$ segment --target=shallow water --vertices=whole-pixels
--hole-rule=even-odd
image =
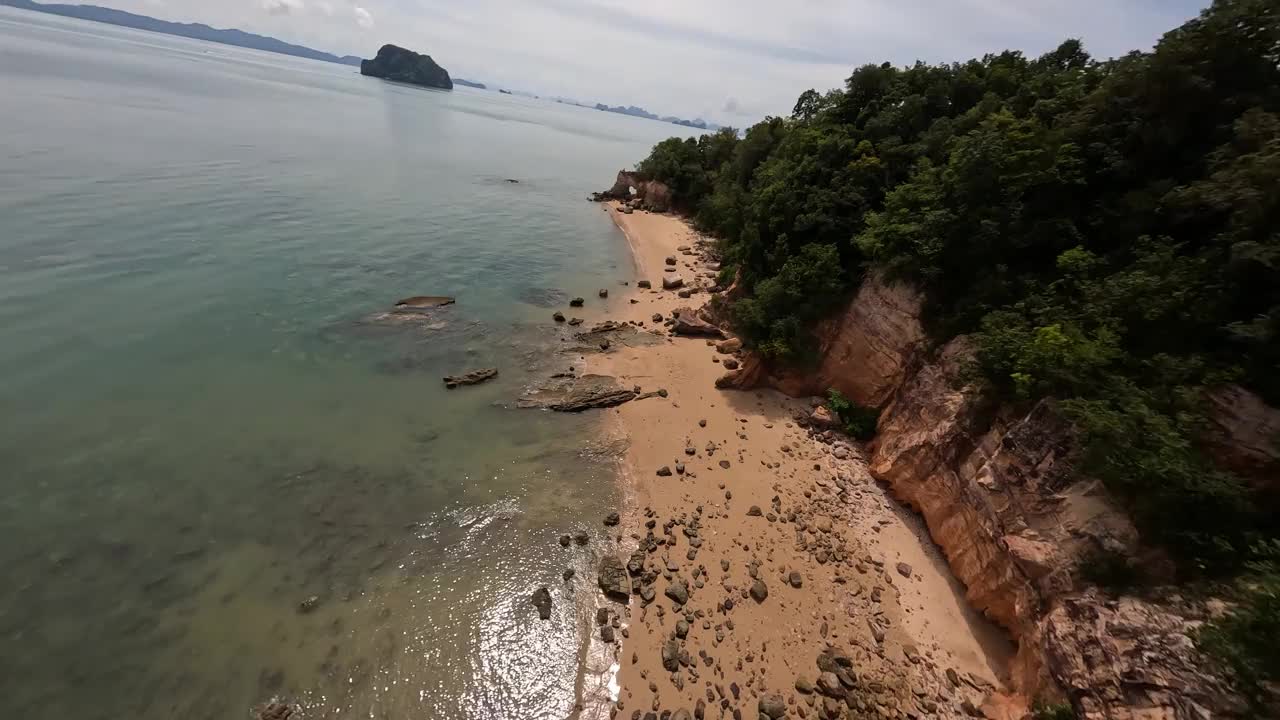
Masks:
[[[0,526],[0,718],[228,718],[274,696],[301,700],[313,717],[563,718],[573,705],[579,654],[589,630],[593,547],[561,549],[557,537],[580,527],[599,535],[599,519],[616,501],[612,453],[595,445],[593,420],[509,407],[528,380],[564,363],[548,306],[630,277],[625,243],[604,212],[582,199],[679,127],[466,88],[446,93],[389,85],[338,66],[0,8]],[[375,318],[401,296],[451,294],[459,301],[416,322],[382,323]],[[485,385],[446,392],[439,377],[482,366],[498,366],[501,377]],[[543,583],[553,589],[554,618],[540,623],[527,595]]]

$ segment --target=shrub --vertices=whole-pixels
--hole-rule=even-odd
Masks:
[[[880,413],[878,409],[865,407],[851,401],[845,397],[837,389],[828,389],[828,398],[827,407],[841,422],[846,434],[860,441],[869,441],[875,434]]]

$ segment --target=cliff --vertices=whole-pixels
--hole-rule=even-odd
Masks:
[[[453,83],[447,71],[435,63],[430,56],[420,54],[388,43],[381,48],[374,59],[362,61],[360,66],[361,74],[393,81],[435,88],[452,90]]]
[[[928,346],[920,321],[921,300],[917,292],[873,276],[867,280],[845,311],[821,324],[817,331],[823,356],[810,374],[773,372],[757,358],[746,357],[741,370],[721,378],[721,387],[772,386],[792,395],[813,395],[833,386],[859,403],[882,408],[876,439],[867,446],[868,470],[902,502],[920,513],[972,606],[1005,628],[1020,647],[1011,672],[1016,707],[1037,698],[1069,700],[1079,717],[1186,719],[1208,717],[1242,717],[1242,706],[1190,639],[1206,610],[1167,591],[1153,593],[1157,599],[1110,598],[1088,585],[1079,571],[1098,550],[1119,553],[1158,571],[1162,555],[1143,546],[1136,529],[1100,483],[1081,474],[1075,466],[1079,450],[1071,425],[1058,414],[1052,399],[1026,407],[991,407],[964,377],[974,349],[963,336],[935,349]],[[1214,450],[1243,467],[1274,468],[1276,460],[1258,421],[1279,422],[1280,417],[1243,389],[1232,387],[1216,391]]]
[[[638,173],[624,170],[619,172],[612,187],[605,191],[592,194],[592,200],[598,201],[616,200],[622,202],[630,209],[642,209],[654,212],[666,212],[671,209],[671,191],[663,182],[644,178]]]

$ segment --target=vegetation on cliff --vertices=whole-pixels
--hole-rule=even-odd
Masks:
[[[447,71],[441,67],[428,55],[423,55],[388,43],[381,48],[374,59],[362,61],[360,68],[362,75],[377,77],[393,81],[442,89],[453,89],[453,83]]]
[[[1075,39],[1034,60],[1012,51],[947,65],[863,65],[837,91],[802,93],[790,118],[767,118],[741,135],[727,130],[692,140],[673,138],[658,144],[637,170],[670,185],[674,203],[721,240],[726,269],[737,272],[746,297],[730,308],[733,322],[751,347],[777,362],[804,361],[812,322],[840,307],[870,268],[913,281],[928,294],[928,324],[940,339],[967,332],[978,342],[980,370],[994,393],[1011,402],[1054,396],[1081,430],[1087,442],[1087,468],[1127,501],[1145,536],[1171,550],[1186,575],[1229,575],[1244,571],[1258,548],[1280,536],[1280,516],[1242,480],[1214,465],[1200,448],[1205,388],[1227,381],[1238,382],[1280,405],[1280,136],[1280,7],[1272,0],[1217,0],[1197,18],[1166,34],[1153,51],[1096,62]],[[1260,661],[1244,649],[1272,679],[1280,675],[1274,653]],[[1226,628],[1217,637],[1219,647],[1248,635]]]

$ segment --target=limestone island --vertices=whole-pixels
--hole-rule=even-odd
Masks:
[[[447,71],[434,62],[432,58],[388,43],[381,48],[374,59],[362,60],[360,70],[362,75],[381,78],[391,81],[449,90],[453,90],[453,83]]]

